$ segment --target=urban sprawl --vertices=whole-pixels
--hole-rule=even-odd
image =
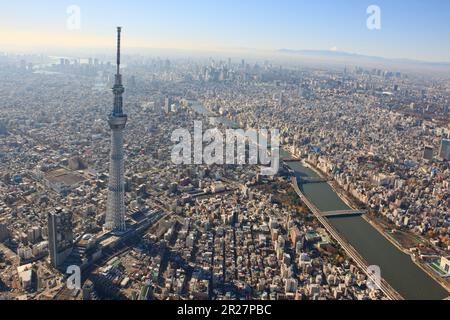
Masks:
[[[172,147],[171,134],[178,129],[192,129],[195,121],[202,121],[205,128],[279,129],[284,152],[317,172],[345,198],[360,209],[380,232],[389,233],[392,240],[438,281],[449,288],[450,214],[449,210],[450,154],[449,126],[450,78],[438,75],[356,66],[313,67],[267,61],[248,61],[235,59],[170,59],[127,55],[122,57],[121,78],[114,77],[116,65],[114,57],[80,58],[4,54],[0,54],[0,275],[0,299],[80,299],[187,300],[198,299],[311,300],[334,299],[380,300],[389,298],[374,285],[360,265],[351,258],[297,194],[292,185],[292,174],[282,156],[279,173],[274,176],[262,176],[258,165],[177,165],[171,162]],[[107,212],[120,206],[120,193],[110,180],[120,181],[120,163],[110,171],[111,144],[121,145],[110,137],[122,110],[113,111],[113,94],[120,96],[123,81],[123,112],[128,118],[123,134],[125,228],[118,231],[114,222],[108,222]],[[71,290],[67,285],[69,266],[78,266],[82,273],[82,286]]]

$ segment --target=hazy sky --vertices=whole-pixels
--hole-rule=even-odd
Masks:
[[[283,48],[296,49],[333,50],[396,58],[405,58],[438,61],[450,61],[450,1],[446,0],[258,0],[74,0],[18,0],[10,1],[2,0],[0,15],[0,50],[15,47],[101,47],[114,45],[114,27],[121,24],[124,28],[124,42],[130,47],[233,50],[242,49],[275,50]],[[381,30],[369,31],[366,26],[367,7],[374,4],[381,8]],[[66,11],[71,4],[81,8],[81,30],[71,31],[66,27],[69,16]]]

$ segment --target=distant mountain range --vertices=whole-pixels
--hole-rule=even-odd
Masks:
[[[352,53],[342,51],[322,50],[299,50],[285,49],[281,49],[276,51],[279,53],[308,57],[311,58],[334,58],[338,60],[342,60],[363,61],[371,61],[399,63],[404,64],[419,64],[424,66],[445,67],[450,67],[450,62],[435,62],[418,60],[410,59],[398,59],[386,58],[374,56]]]

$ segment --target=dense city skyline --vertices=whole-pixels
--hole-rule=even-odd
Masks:
[[[408,49],[409,60],[377,58],[369,46],[365,56],[342,52],[340,43],[324,50],[295,50],[294,34],[284,33],[293,14],[267,0],[258,7],[252,0],[243,4],[232,1],[213,4],[194,0],[188,4],[173,0],[176,10],[158,1],[151,2],[160,19],[141,24],[149,5],[135,3],[127,10],[116,3],[100,14],[102,0],[95,5],[82,1],[70,11],[84,10],[66,21],[72,35],[56,32],[64,18],[53,19],[63,6],[30,5],[20,20],[5,19],[7,39],[0,40],[0,150],[0,300],[118,300],[175,301],[164,311],[178,316],[279,315],[273,301],[358,300],[450,300],[450,63],[414,61],[424,54],[446,57],[446,43],[439,50],[433,44],[448,25],[434,33],[414,31],[415,44],[389,43],[375,37],[383,35],[395,41],[407,35],[396,19],[395,32],[389,31],[391,20],[369,20],[362,30],[347,33],[350,40],[371,32],[381,52],[395,56]],[[231,34],[246,24],[257,27],[264,12],[286,20],[271,20],[257,31],[267,36],[267,46],[251,57],[248,50],[228,51],[208,46],[211,54],[191,55],[178,47],[176,56],[168,50],[144,53],[132,49],[140,35],[152,36],[147,27],[176,23],[157,33],[171,41],[170,32],[183,33],[192,53],[207,48],[196,45],[214,34],[225,49],[236,37]],[[40,44],[32,52],[22,53],[3,45],[8,41],[26,42],[27,38],[16,37],[31,20],[23,19],[32,13],[46,19],[26,35],[43,34],[28,45]],[[307,27],[340,19],[330,16],[336,5],[324,0],[321,5],[285,2],[311,11]],[[448,13],[412,0],[408,18],[420,11],[428,17],[427,28],[437,28]],[[348,31],[353,21],[333,31],[317,28],[317,45]],[[349,22],[362,3],[351,1],[339,8]],[[216,27],[203,34],[196,33],[212,16],[213,7],[218,16]],[[259,39],[251,28],[237,38],[250,47]],[[222,27],[230,15],[246,16],[229,30]],[[381,1],[377,4],[398,14],[405,7]],[[275,35],[287,46],[269,50]],[[196,16],[202,21],[182,28],[181,22]],[[67,54],[52,54],[49,45],[59,45]],[[428,38],[424,49],[415,47],[421,36]],[[208,301],[220,301],[222,310],[212,308]],[[237,309],[243,302],[248,307],[244,313]],[[357,41],[346,51],[365,44]],[[7,10],[19,7],[8,3]],[[202,301],[194,307],[192,301]]]

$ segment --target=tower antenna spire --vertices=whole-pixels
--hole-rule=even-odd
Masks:
[[[117,75],[121,74],[120,73],[120,64],[121,58],[120,60],[121,50],[121,31],[122,27],[117,27]]]

